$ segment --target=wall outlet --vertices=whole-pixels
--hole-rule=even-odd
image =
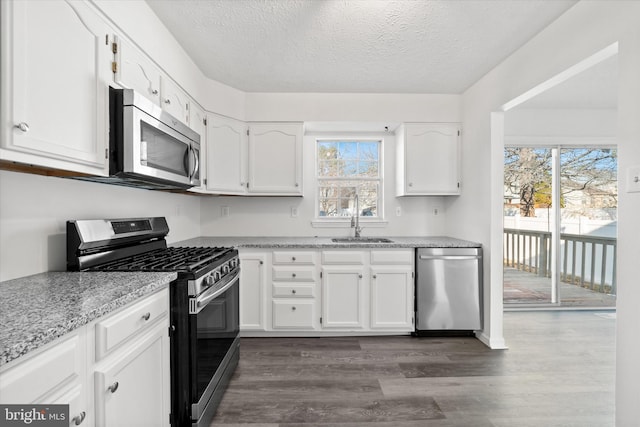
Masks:
[[[291,206],[290,213],[291,211],[291,217],[293,218],[297,218],[298,216],[298,208],[294,206]]]
[[[230,216],[230,210],[229,206],[222,206],[221,209],[221,217],[225,218]]]
[[[396,216],[400,217],[402,214],[402,212],[401,207],[397,206],[399,207],[396,207]]]
[[[627,192],[631,193],[632,192],[640,192],[640,166],[633,166],[628,169],[627,176]]]

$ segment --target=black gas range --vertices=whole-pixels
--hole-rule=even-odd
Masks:
[[[177,272],[179,277],[170,284],[171,323],[171,368],[172,426],[208,426],[237,365],[239,357],[239,285],[240,264],[237,249],[218,247],[168,247],[166,240],[169,230],[165,217],[103,220],[76,220],[67,222],[67,270],[75,271]]]

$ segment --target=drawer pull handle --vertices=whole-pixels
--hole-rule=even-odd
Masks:
[[[296,294],[296,290],[294,289],[293,288],[291,292],[293,293],[291,294]]]
[[[292,277],[295,278],[296,277],[296,273],[292,273]]]
[[[111,393],[115,393],[117,390],[119,386],[119,384],[117,381],[108,387],[108,389]]]
[[[142,317],[143,320],[147,321],[149,320],[151,315],[150,312],[146,312],[148,313],[145,313]]]
[[[294,305],[292,308],[292,311],[295,311],[296,309],[296,308]]]
[[[86,416],[86,412],[84,411],[82,411],[79,415],[75,416],[72,420],[76,426],[80,425],[84,420]]]
[[[292,257],[292,261],[296,261],[296,257],[294,257],[296,256]]]

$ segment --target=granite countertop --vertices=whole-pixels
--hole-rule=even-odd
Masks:
[[[333,242],[331,237],[234,237],[228,236],[226,237],[201,237],[173,243],[172,246],[199,246],[203,247],[214,246],[245,248],[313,248],[321,249],[326,248],[407,248],[430,247],[482,247],[479,243],[442,236],[428,237],[385,237],[393,242],[389,243],[362,243],[358,242],[340,243]]]
[[[5,364],[121,307],[165,286],[177,277],[177,273],[81,272],[49,272],[11,280],[0,283],[0,365]]]

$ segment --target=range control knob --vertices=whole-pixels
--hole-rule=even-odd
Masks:
[[[229,264],[232,269],[234,269],[236,268],[238,264],[238,260],[237,259],[233,259],[229,261]]]
[[[204,281],[207,286],[212,286],[215,282],[216,281],[214,277],[215,276],[208,275],[210,276],[205,277]]]
[[[218,281],[220,280],[222,275],[221,274],[220,270],[215,270],[213,273],[213,282]]]
[[[229,273],[230,269],[230,265],[228,264],[224,264],[222,267],[222,272],[225,274]]]

